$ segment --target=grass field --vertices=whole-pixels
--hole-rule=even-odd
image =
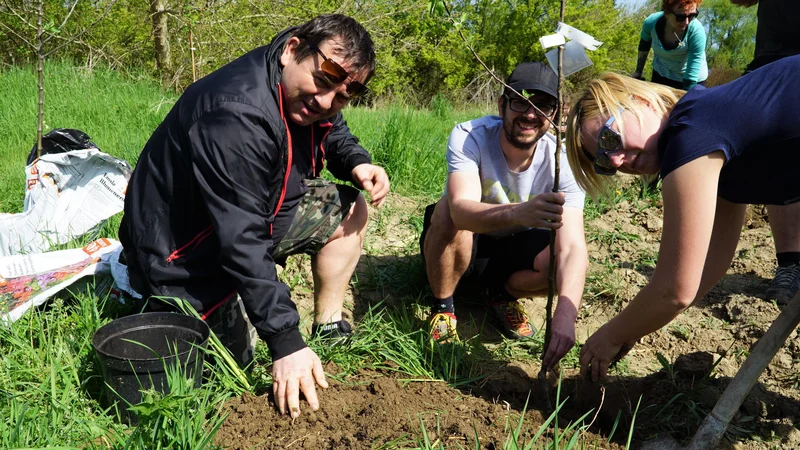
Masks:
[[[9,327],[0,327],[0,425],[0,448],[212,448],[215,430],[224,420],[219,408],[226,399],[244,389],[232,373],[218,370],[226,363],[212,352],[207,361],[214,374],[201,389],[193,389],[176,374],[170,396],[151,395],[139,412],[142,421],[136,428],[119,424],[100,404],[102,382],[90,342],[93,331],[119,315],[129,313],[131,308],[95,295],[90,285],[69,295],[59,295],[43,308],[33,310]],[[133,80],[99,68],[91,71],[55,62],[46,68],[45,128],[76,128],[88,133],[101,150],[134,163],[146,140],[177,98],[146,79]],[[478,110],[454,112],[440,102],[432,111],[411,110],[397,105],[381,109],[349,109],[344,113],[353,131],[371,151],[375,161],[386,167],[392,179],[394,193],[424,201],[439,197],[446,173],[444,155],[448,134],[454,124],[486,113]],[[337,377],[345,377],[362,369],[390,364],[393,369],[413,379],[441,379],[458,386],[474,382],[475,354],[480,353],[474,342],[444,349],[432,348],[413,320],[401,311],[374,309],[360,321],[358,338],[347,352],[322,348],[311,342],[324,361],[333,361],[341,370]],[[32,69],[7,68],[0,71],[0,125],[4,138],[0,151],[0,212],[15,213],[22,211],[25,160],[36,138],[36,88]],[[258,350],[259,365],[250,376],[251,390],[262,393],[270,386],[269,357],[263,346]],[[440,443],[430,442],[424,425],[400,448],[446,448]],[[552,448],[569,448],[582,442],[576,432],[583,426],[579,421],[562,432],[574,437],[569,445],[542,444]],[[108,222],[101,232],[103,236],[116,237],[119,215]],[[530,444],[551,442],[549,428],[544,424]],[[519,428],[509,430],[509,442],[517,443],[522,423]],[[380,273],[360,283],[383,283]],[[415,290],[420,297],[424,288],[417,279]]]
[[[510,449],[625,448],[665,431],[684,439],[691,435],[748,354],[750,347],[780,311],[758,297],[772,275],[775,255],[769,228],[762,213],[750,214],[732,266],[723,282],[667,327],[646,337],[613,371],[613,380],[602,389],[577,377],[577,346],[562,359],[563,395],[572,399],[558,414],[527,402],[536,398],[533,385],[543,341],[541,331],[530,341],[490,340],[481,320],[459,313],[459,333],[469,331],[462,343],[432,347],[423,332],[430,296],[417,246],[423,205],[440,196],[446,173],[444,158],[448,135],[454,124],[495,111],[489,110],[454,111],[437,98],[430,110],[414,110],[394,103],[376,109],[350,108],[343,113],[354,133],[391,176],[393,192],[384,208],[372,212],[363,254],[346,300],[359,332],[349,348],[326,348],[313,341],[308,343],[332,369],[327,376],[340,384],[325,391],[348,396],[350,403],[381,392],[358,391],[379,376],[410,395],[402,399],[409,404],[438,399],[447,404],[417,410],[412,417],[398,417],[396,403],[378,404],[380,426],[389,421],[413,424],[400,434],[365,448],[399,449],[496,448]],[[202,389],[194,389],[177,373],[170,373],[171,395],[149,393],[138,411],[141,421],[136,427],[120,424],[102,401],[103,384],[91,344],[93,331],[133,308],[97,295],[91,283],[53,298],[46,306],[34,309],[9,327],[0,327],[0,448],[165,448],[188,449],[215,448],[224,433],[229,444],[241,441],[229,405],[267,398],[271,383],[269,352],[263,344],[257,348],[254,371],[243,377],[219,351],[209,351],[206,366],[207,378]],[[586,203],[584,214],[591,262],[576,330],[579,343],[612,317],[645,285],[656,264],[663,222],[660,195],[644,192],[630,179],[621,183],[607,200]],[[135,164],[142,146],[178,97],[146,78],[132,79],[99,68],[91,71],[54,62],[46,71],[46,127],[76,128],[88,133],[101,150]],[[729,428],[730,441],[744,441],[743,448],[798,448],[800,432],[793,417],[800,417],[800,345],[790,339]],[[36,135],[36,85],[32,69],[6,68],[0,71],[0,126],[4,139],[0,148],[0,213],[22,212],[26,161]],[[264,401],[258,426],[278,422],[290,445],[320,431],[320,420],[304,413],[296,422],[279,415]],[[292,289],[294,301],[307,307],[314,293],[307,255],[291,258],[279,277]],[[452,417],[488,423],[482,442],[476,429],[460,430]],[[541,324],[544,299],[524,299],[528,313]],[[120,214],[103,225],[99,235],[116,239]],[[371,404],[352,420],[341,413],[341,426],[367,419]],[[697,361],[712,361],[707,373],[697,373]],[[61,247],[81,246],[81,239]],[[270,448],[285,448],[275,441]],[[263,448],[256,443],[242,448]]]

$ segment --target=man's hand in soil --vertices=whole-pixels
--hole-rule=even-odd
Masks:
[[[552,319],[552,332],[549,345],[542,361],[543,366],[549,370],[553,368],[575,344],[575,314],[572,314],[563,309],[557,308]]]
[[[369,193],[372,205],[379,208],[383,203],[390,188],[390,184],[388,176],[382,167],[371,164],[361,164],[352,169],[352,177],[361,187]]]
[[[537,195],[525,202],[517,204],[514,210],[517,222],[522,225],[527,227],[536,228],[557,229],[562,226],[562,222],[563,206],[565,202],[565,194],[560,192],[558,193],[548,192]]]
[[[585,377],[591,370],[591,378],[593,382],[601,381],[606,379],[608,369],[611,364],[619,360],[633,348],[636,342],[618,343],[613,340],[608,324],[606,324],[593,334],[582,347],[580,355],[580,362],[581,366],[580,377]]]
[[[273,365],[273,391],[279,412],[285,414],[289,411],[293,419],[300,414],[299,396],[301,389],[312,410],[319,409],[319,403],[315,387],[315,382],[324,389],[328,386],[320,359],[310,348],[306,347],[275,361]]]

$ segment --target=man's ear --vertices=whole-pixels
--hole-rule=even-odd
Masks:
[[[505,97],[506,96],[502,95],[498,98],[498,108],[499,116],[503,117],[504,115]]]
[[[295,55],[298,47],[300,43],[300,39],[293,36],[286,43],[282,54],[280,58],[280,62],[283,67],[286,67],[291,62],[295,61]]]

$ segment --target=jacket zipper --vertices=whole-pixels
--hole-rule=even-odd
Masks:
[[[320,142],[321,162],[320,166],[319,171],[315,171],[315,177],[318,177],[324,167],[325,155],[324,145],[323,144],[325,139],[332,129],[333,124],[330,121],[324,124],[320,124],[321,127],[327,128],[324,133]]]
[[[166,263],[170,263],[174,260],[178,259],[185,255],[184,251],[189,247],[195,248],[206,239],[213,233],[213,225],[209,225],[206,229],[203,230],[199,233],[186,244],[177,249],[170,254],[166,260]]]

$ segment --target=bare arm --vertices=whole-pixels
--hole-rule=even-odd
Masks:
[[[642,74],[649,54],[649,50],[645,51],[639,51],[637,55],[637,60],[635,72],[632,75],[632,77],[637,78],[642,78]]]
[[[714,152],[683,165],[665,178],[663,186],[664,210],[664,228],[657,267],[653,277],[623,311],[592,335],[581,350],[581,375],[586,375],[590,366],[593,381],[604,378],[609,364],[624,346],[628,350],[636,340],[663,327],[701,296],[724,274],[732,258],[741,228],[743,213],[742,207],[723,200],[717,201],[717,188],[720,171],[725,159],[723,152]]]
[[[664,227],[657,266],[652,279],[636,296],[626,308],[608,324],[612,331],[613,340],[622,343],[636,340],[661,328],[672,320],[693,302],[699,291],[714,227],[717,198],[717,188],[720,171],[725,160],[723,152],[715,152],[683,165],[667,176],[662,187],[664,202]]]
[[[718,197],[713,231],[710,245],[701,280],[699,289],[694,301],[698,300],[705,296],[725,274],[731,265],[741,233],[746,209],[746,204],[736,204]]]
[[[563,206],[566,197],[561,193],[544,193],[536,196],[525,202],[499,205],[495,204],[481,203],[481,181],[478,172],[455,172],[449,174],[447,185],[448,200],[452,219],[457,228],[480,233],[484,233],[519,226],[557,229],[561,227]]]
[[[588,266],[588,252],[585,239],[584,228],[583,211],[577,208],[565,207],[563,217],[563,225],[557,233],[556,242],[558,301],[553,317],[553,331],[551,342],[543,360],[543,365],[548,368],[553,366],[571,349],[575,342],[575,324],[580,306],[584,287],[586,273]]]

